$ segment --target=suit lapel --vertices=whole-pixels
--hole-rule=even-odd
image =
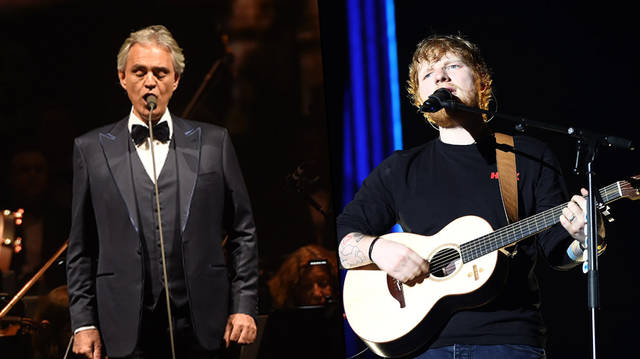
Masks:
[[[99,133],[100,143],[102,147],[110,172],[117,187],[126,205],[129,214],[130,220],[137,233],[138,227],[134,188],[130,162],[129,147],[128,142],[130,137],[129,132],[127,127],[128,119],[126,118],[117,123],[109,133]]]
[[[184,232],[188,218],[190,206],[194,191],[199,170],[201,146],[201,127],[192,127],[186,122],[178,117],[172,116],[174,131],[174,136],[176,145],[177,167],[178,171],[179,189],[180,215],[180,233]]]

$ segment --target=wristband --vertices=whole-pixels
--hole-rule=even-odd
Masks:
[[[381,236],[376,236],[372,241],[370,244],[368,252],[369,258],[372,262],[373,261],[371,257],[372,253],[372,251],[373,247],[376,242],[380,237]]]
[[[583,247],[583,243],[575,239],[568,248],[566,252],[570,259],[576,262],[582,262],[587,260],[587,256],[584,252],[587,250],[588,246]],[[597,251],[597,255],[599,256],[605,251],[606,247],[606,242],[602,241],[602,243],[598,244]]]
[[[575,241],[571,243],[571,244],[567,249],[566,253],[571,260],[575,262],[581,262],[585,259],[583,255],[584,251],[581,249],[579,245],[577,246],[575,245]]]

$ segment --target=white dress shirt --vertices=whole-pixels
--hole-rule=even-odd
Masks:
[[[147,173],[155,184],[155,180],[153,172],[152,158],[149,139],[148,139],[136,147],[138,155]],[[154,149],[156,168],[156,175],[159,176],[165,162],[169,149],[170,141],[163,143],[154,138]],[[128,125],[129,133],[131,133],[132,126],[135,124],[148,127],[146,123],[138,118],[134,113],[133,107],[129,116]],[[166,121],[169,129],[169,138],[171,138],[173,132],[171,116],[168,107],[167,109],[161,118],[158,122],[159,123]]]

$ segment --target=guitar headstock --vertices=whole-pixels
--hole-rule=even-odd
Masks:
[[[631,176],[628,180],[619,182],[620,187],[621,191],[622,197],[626,197],[632,200],[640,199],[640,175],[634,175],[636,176]]]

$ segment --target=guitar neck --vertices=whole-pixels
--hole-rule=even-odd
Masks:
[[[465,243],[461,245],[462,261],[466,263],[485,255],[505,247],[543,231],[558,223],[563,209],[567,206],[567,202],[527,218],[511,224],[493,232]],[[623,197],[620,186],[620,182],[616,182],[599,190],[603,202],[607,204]]]

